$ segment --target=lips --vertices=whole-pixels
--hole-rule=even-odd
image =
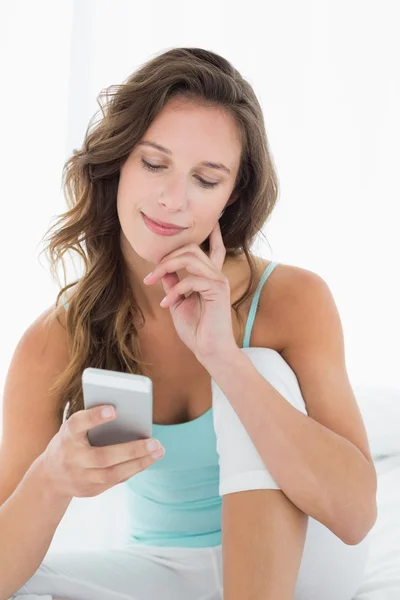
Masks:
[[[154,223],[166,229],[177,230],[187,229],[185,228],[187,227],[182,227],[177,225],[166,223],[163,222],[149,217],[150,216],[144,215],[148,219]]]
[[[155,222],[147,217],[144,213],[141,212],[143,220],[149,230],[156,234],[163,236],[173,236],[178,235],[188,228],[180,228],[164,227]]]

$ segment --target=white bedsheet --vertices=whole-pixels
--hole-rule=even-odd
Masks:
[[[378,477],[377,503],[378,507],[378,515],[376,523],[370,533],[371,539],[371,548],[366,570],[364,581],[353,600],[400,600],[400,455],[374,460]]]

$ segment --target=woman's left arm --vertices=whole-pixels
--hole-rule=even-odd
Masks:
[[[237,346],[231,348],[222,356],[209,357],[203,364],[229,401],[249,435],[268,471],[285,494],[299,509],[325,525],[347,544],[358,544],[373,526],[377,517],[376,497],[377,479],[362,418],[346,371],[343,332],[341,322],[335,302],[328,286],[320,276],[307,270],[296,269],[296,292],[293,297],[295,304],[287,309],[288,341],[282,356],[296,374],[308,414],[303,414],[291,405],[257,370],[247,355]]]

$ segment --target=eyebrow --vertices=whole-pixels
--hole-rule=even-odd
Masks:
[[[199,164],[207,167],[217,169],[225,172],[231,175],[231,172],[224,164],[207,161],[204,161]],[[172,152],[168,149],[156,143],[149,141],[141,141],[136,145],[144,145],[152,147],[158,150],[167,154],[168,155],[172,155]]]

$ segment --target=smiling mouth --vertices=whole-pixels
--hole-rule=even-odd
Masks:
[[[143,220],[144,220],[145,224],[152,232],[157,234],[166,236],[171,235],[175,235],[186,230],[188,228],[180,228],[164,227],[155,222],[150,219],[142,212],[141,212]]]
[[[180,226],[166,223],[152,219],[143,213],[142,213],[147,219],[157,225],[166,229],[180,230],[187,229],[187,227]]]

